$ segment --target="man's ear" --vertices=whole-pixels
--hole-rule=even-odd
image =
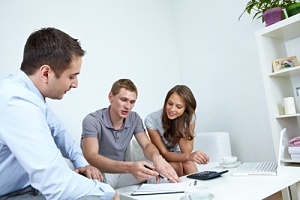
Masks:
[[[114,96],[111,91],[108,96],[108,98],[110,102],[111,104]]]
[[[42,65],[39,70],[41,79],[46,83],[48,83],[49,75],[49,74],[51,70],[50,66],[46,65]]]

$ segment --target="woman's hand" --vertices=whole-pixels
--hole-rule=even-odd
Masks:
[[[187,155],[186,157],[187,161],[191,161],[195,162],[199,164],[207,164],[210,160],[209,156],[206,155],[206,154],[199,150],[196,151],[188,154]]]

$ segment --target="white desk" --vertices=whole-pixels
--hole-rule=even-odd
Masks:
[[[282,166],[280,176],[256,176],[238,177],[232,176],[233,169],[229,169],[228,173],[222,175],[222,177],[204,181],[198,181],[198,184],[207,185],[210,187],[211,193],[215,195],[215,200],[257,200],[265,198],[276,192],[281,190],[300,181],[300,167]],[[151,195],[146,195],[132,196],[131,193],[140,186],[137,185],[124,188],[119,192],[125,192],[120,195],[121,200],[162,200],[180,200],[184,193],[171,194]],[[225,170],[219,166],[215,167],[211,168],[208,170],[220,171]],[[192,180],[182,176],[181,181]],[[296,187],[299,188],[300,184]],[[299,189],[298,192],[299,195]]]

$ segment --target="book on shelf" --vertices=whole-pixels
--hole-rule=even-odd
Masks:
[[[289,146],[288,149],[288,151],[290,154],[295,153],[299,153],[300,155],[300,146]]]

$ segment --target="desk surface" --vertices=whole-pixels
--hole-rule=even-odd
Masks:
[[[262,199],[267,197],[274,193],[283,189],[300,181],[300,166],[282,166],[279,176],[252,176],[238,177],[232,176],[232,172],[236,169],[227,169],[230,171],[227,173],[222,175],[222,177],[214,179],[202,181],[198,181],[198,185],[206,185],[210,187],[210,191],[215,196],[214,200],[247,200]],[[131,193],[139,187],[136,185],[134,186],[129,186],[123,189],[119,192],[128,191],[121,194],[120,195],[121,200],[136,200],[134,199],[143,200],[182,200],[181,197],[183,197],[185,193],[170,194],[152,195],[148,195],[132,196]],[[223,171],[224,170],[221,166],[216,166],[205,170]],[[185,177],[181,177],[181,181],[192,180]],[[203,170],[201,167],[199,171]]]

